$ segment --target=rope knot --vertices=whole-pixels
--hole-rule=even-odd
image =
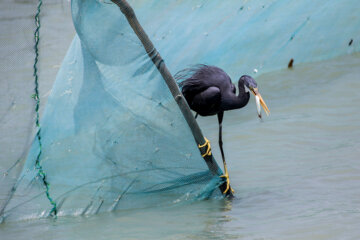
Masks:
[[[207,147],[206,151],[203,155],[202,153],[202,157],[209,156],[211,156],[212,155],[210,141],[205,137],[204,136],[205,142],[203,145],[200,145],[199,143],[198,148],[200,149],[204,147]]]

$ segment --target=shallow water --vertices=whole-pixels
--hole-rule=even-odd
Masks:
[[[266,74],[256,77],[260,91],[271,111],[271,115],[261,121],[257,120],[255,102],[253,97],[246,108],[224,114],[224,144],[232,185],[236,192],[236,197],[233,201],[223,200],[208,200],[185,205],[117,212],[84,217],[60,217],[56,220],[46,219],[0,224],[0,239],[176,239],[324,239],[360,239],[360,168],[358,163],[360,159],[360,96],[357,92],[360,88],[360,53],[328,61],[298,65],[292,70],[285,70]],[[64,27],[68,35],[59,44],[55,28],[51,35],[53,39],[43,39],[44,48],[52,50],[45,53],[42,69],[43,78],[53,79],[73,34],[73,30],[69,19],[69,24]],[[213,152],[219,161],[220,157],[217,145],[217,135],[218,127],[216,117],[198,119],[203,131],[213,144]],[[53,29],[48,23],[58,21],[57,17],[63,13],[56,13],[44,15],[44,28]],[[43,99],[51,87],[51,81],[47,81],[42,87]],[[18,78],[22,79],[26,73],[15,70],[20,74]],[[2,17],[2,23],[10,20]],[[1,63],[6,63],[5,57]],[[33,90],[29,88],[29,95]]]
[[[360,239],[360,168],[358,163],[360,159],[360,115],[359,108],[360,96],[357,91],[360,87],[360,53],[324,62],[296,65],[295,69],[269,73],[257,78],[259,88],[271,111],[271,115],[260,122],[256,116],[256,109],[253,98],[245,109],[226,113],[224,121],[224,134],[225,150],[233,188],[235,189],[237,198],[233,201],[223,200],[210,200],[182,206],[126,211],[87,217],[61,217],[55,220],[48,219],[7,223],[0,226],[1,239],[135,239]],[[207,137],[213,142],[214,154],[218,157],[217,138],[217,121],[215,117],[200,119],[200,123]]]

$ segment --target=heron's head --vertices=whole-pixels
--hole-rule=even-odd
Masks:
[[[261,96],[258,90],[256,81],[250,76],[246,75],[242,75],[244,76],[241,76],[239,82],[239,86],[242,82],[244,85],[246,93],[247,92],[251,92],[254,94],[256,102],[257,110],[259,118],[261,118],[261,109],[260,105],[262,106],[267,115],[269,115],[270,112],[267,106]]]

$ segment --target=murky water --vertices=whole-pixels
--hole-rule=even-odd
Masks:
[[[246,108],[224,114],[224,146],[233,188],[235,189],[237,198],[233,201],[223,200],[209,200],[181,206],[117,212],[85,217],[61,217],[55,220],[47,219],[0,224],[0,239],[154,239],[316,239],[360,239],[360,93],[360,53],[324,62],[296,65],[294,69],[269,73],[256,78],[259,85],[259,89],[271,111],[271,115],[262,121],[257,120],[255,102],[253,97]],[[218,149],[216,145],[218,128],[216,117],[198,119],[206,136],[212,141],[214,154],[220,159]],[[61,59],[65,53],[58,49],[47,57],[53,61],[55,57]],[[57,66],[43,68],[56,72]],[[58,45],[66,48],[68,41]],[[55,73],[43,73],[49,76]]]
[[[360,239],[360,168],[358,163],[360,159],[360,115],[359,108],[360,96],[357,91],[360,87],[360,55],[358,54],[324,62],[300,65],[291,70],[269,73],[258,78],[259,87],[271,111],[270,117],[265,117],[262,122],[257,119],[254,100],[244,109],[225,114],[224,131],[225,150],[232,182],[237,197],[234,201],[220,200],[202,201],[191,205],[120,212],[87,217],[63,217],[56,220],[43,220],[9,223],[0,226],[2,239],[141,239]],[[201,118],[200,122],[207,136],[215,143],[218,131],[216,118]],[[215,146],[214,153],[219,155]]]

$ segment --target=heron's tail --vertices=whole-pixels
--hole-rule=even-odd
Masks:
[[[176,81],[179,85],[181,88],[184,84],[183,81],[194,79],[194,75],[201,69],[205,67],[207,67],[207,65],[201,64],[195,64],[197,65],[193,65],[188,68],[186,68],[178,72],[174,75],[174,77]]]

